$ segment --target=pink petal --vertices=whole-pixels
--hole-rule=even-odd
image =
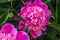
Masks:
[[[36,31],[30,31],[32,37],[35,38],[36,38],[42,35],[42,31],[38,30]]]
[[[17,33],[16,40],[30,40],[30,39],[26,32],[22,31],[21,31]]]
[[[37,37],[34,31],[30,31],[30,33],[33,38],[37,38]]]
[[[25,3],[24,5],[26,6],[30,6],[32,2],[28,2],[30,1],[26,2]]]
[[[14,18],[15,21],[19,22],[20,20],[18,18]]]
[[[1,31],[4,33],[9,33],[13,35],[16,35],[17,31],[12,24],[8,23],[7,23],[3,25]]]
[[[42,35],[42,31],[40,30],[39,30],[35,31],[35,32],[38,37]]]
[[[42,9],[47,10],[48,8],[49,7],[45,4],[47,3],[44,3],[41,1],[36,2],[36,0],[34,4],[36,3],[36,5],[41,7]]]
[[[48,8],[48,7],[45,3],[41,2],[40,4],[41,8],[43,8],[45,10],[49,9]]]
[[[21,21],[20,21],[18,25],[18,29],[21,30],[26,30],[27,26],[25,26],[25,22]]]
[[[47,16],[48,17],[52,16],[51,15],[51,10],[46,10]]]
[[[46,26],[42,26],[41,29],[41,30],[46,31],[47,27]]]

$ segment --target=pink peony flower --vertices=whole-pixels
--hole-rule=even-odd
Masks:
[[[18,32],[15,27],[11,24],[9,23],[7,23],[3,25],[1,30],[0,31],[0,40],[29,40],[29,36],[25,33],[27,32],[21,31]]]
[[[23,29],[23,30],[27,28],[30,30],[30,33],[33,38],[36,38],[42,35],[42,31],[45,31],[47,29],[46,26],[47,25],[48,25],[51,14],[51,11],[49,10],[47,5],[40,0],[36,0],[33,2],[29,1],[31,2],[27,1],[29,2],[25,2],[24,7],[23,6],[18,14],[18,16],[21,16],[24,20],[25,18],[25,22],[21,21],[19,22],[18,27],[19,29]]]

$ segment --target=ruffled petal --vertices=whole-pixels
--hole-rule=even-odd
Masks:
[[[46,10],[47,15],[46,15],[49,19],[51,15],[51,10]]]
[[[47,27],[46,26],[42,26],[41,29],[41,30],[46,31]]]
[[[8,34],[9,33],[13,35],[16,35],[17,31],[12,24],[8,23],[7,23],[3,25],[1,31],[3,33],[7,33]]]
[[[30,33],[33,38],[37,38],[37,37],[34,31],[30,31]]]
[[[31,5],[32,2],[26,1],[28,2],[24,2],[26,3],[24,4],[26,7]]]
[[[31,36],[34,38],[36,38],[42,35],[42,31],[38,30],[36,31],[30,31]]]
[[[46,10],[48,10],[48,5],[47,7],[46,3],[44,3],[41,1],[36,1],[32,4],[35,4],[40,7],[45,11]]]
[[[21,30],[26,30],[27,27],[24,22],[20,21],[18,25],[18,29]]]
[[[26,32],[22,31],[21,31],[17,33],[16,40],[30,40],[30,39]]]

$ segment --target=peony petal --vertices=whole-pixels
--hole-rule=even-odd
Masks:
[[[34,31],[30,31],[30,33],[33,38],[37,38],[37,37]]]
[[[42,31],[40,30],[39,30],[35,31],[35,32],[37,36],[38,37],[42,35]]]
[[[49,7],[45,4],[47,3],[44,3],[41,1],[36,2],[35,0],[34,4],[36,4],[36,5],[41,7],[42,9],[46,11],[48,8]]]
[[[41,2],[40,4],[41,8],[43,8],[45,10],[49,9],[48,8],[48,7],[45,3]]]
[[[21,31],[17,33],[16,40],[30,40],[30,39],[26,32],[22,31]]]
[[[3,25],[1,31],[4,33],[9,33],[13,35],[16,35],[17,31],[12,24],[8,23],[7,23]]]
[[[18,18],[14,18],[15,21],[19,22],[20,20]]]
[[[46,10],[47,16],[48,17],[50,18],[51,14],[51,10]]]
[[[42,35],[42,31],[38,30],[36,31],[30,31],[31,34],[33,38],[36,38]]]
[[[25,22],[21,21],[20,21],[18,25],[18,29],[21,30],[26,30],[27,26],[25,26]]]
[[[30,1],[26,2],[25,3],[24,5],[26,6],[26,7],[31,5],[32,2],[28,2]]]
[[[42,26],[41,29],[41,30],[46,31],[47,27],[46,26]]]

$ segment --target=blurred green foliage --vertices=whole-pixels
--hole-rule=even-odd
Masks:
[[[41,0],[47,4],[49,9],[51,10],[52,14],[51,16],[49,25],[47,25],[47,29],[44,33],[43,31],[43,35],[36,39],[34,40],[60,40],[60,0]],[[9,18],[9,16],[8,15],[12,12],[15,18],[16,16],[17,14],[20,10],[22,6],[23,8],[23,2],[20,0],[0,0],[0,28],[4,23],[9,22],[13,24],[17,27],[17,23],[18,24],[14,19],[14,18]],[[24,2],[28,0],[23,0]],[[18,18],[19,18],[19,17],[18,16]],[[21,18],[20,17],[20,19],[21,19]],[[31,40],[32,40],[32,39],[31,38]]]

